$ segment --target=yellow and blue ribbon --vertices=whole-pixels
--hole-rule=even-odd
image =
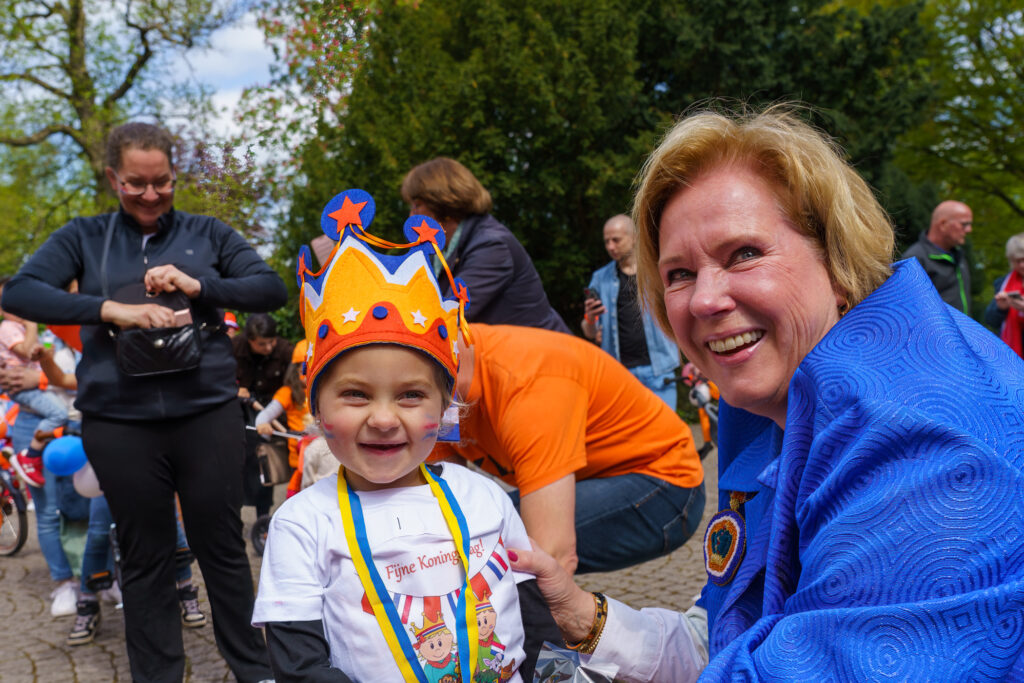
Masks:
[[[365,523],[358,494],[345,480],[343,467],[339,467],[337,487],[340,511],[349,551],[373,613],[405,681],[429,683],[417,657],[416,652],[405,633],[404,626],[384,583],[372,560],[372,551],[368,542]],[[465,578],[456,609],[456,629],[459,663],[463,683],[471,683],[477,665],[479,633],[475,615],[477,601],[469,582],[469,535],[465,517],[447,483],[421,464],[421,473],[438,502],[462,562]]]

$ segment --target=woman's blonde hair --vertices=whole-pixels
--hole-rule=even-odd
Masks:
[[[492,197],[470,170],[457,161],[446,157],[438,157],[418,165],[408,172],[402,183],[401,192],[404,201],[411,204],[415,199],[423,202],[436,219],[442,220],[451,218],[460,221],[469,216],[489,213],[492,208]]]
[[[725,165],[748,166],[772,185],[781,209],[800,232],[818,244],[835,290],[844,297],[849,308],[857,304],[889,277],[894,248],[894,233],[890,221],[863,178],[842,158],[842,150],[831,140],[797,117],[789,105],[775,105],[764,111],[735,114],[701,111],[682,118],[666,135],[641,169],[633,210],[637,233],[638,280],[643,297],[663,329],[672,337],[663,297],[664,288],[659,271],[659,224],[666,204],[679,190],[692,185],[702,174]]]

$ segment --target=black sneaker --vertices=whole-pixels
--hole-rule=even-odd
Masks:
[[[207,620],[206,616],[200,611],[198,600],[198,591],[194,588],[180,588],[178,591],[178,596],[181,607],[182,617],[182,623],[185,628],[201,628],[206,624]]]
[[[67,645],[74,646],[87,644],[93,641],[101,619],[99,602],[95,600],[78,600],[76,606],[77,610],[74,624],[67,638]]]

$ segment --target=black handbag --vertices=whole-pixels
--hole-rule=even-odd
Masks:
[[[149,376],[187,371],[199,367],[202,351],[201,346],[200,327],[193,320],[179,327],[121,329],[111,324],[107,331],[115,341],[117,363],[121,372],[131,376]],[[154,303],[168,307],[175,311],[188,310],[191,318],[191,302],[183,292],[163,292],[151,295],[146,291],[143,283],[132,284],[118,290],[113,297],[109,296],[106,270],[107,258],[117,214],[113,213],[108,224],[101,263],[101,277],[103,296],[119,303],[132,304]]]

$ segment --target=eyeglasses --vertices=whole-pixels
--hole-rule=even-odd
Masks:
[[[157,194],[166,195],[173,193],[176,182],[176,176],[172,174],[171,178],[161,181],[142,184],[134,182],[127,182],[121,179],[115,170],[114,174],[121,186],[121,192],[126,195],[133,196],[140,196],[144,194],[148,187],[152,187]]]

